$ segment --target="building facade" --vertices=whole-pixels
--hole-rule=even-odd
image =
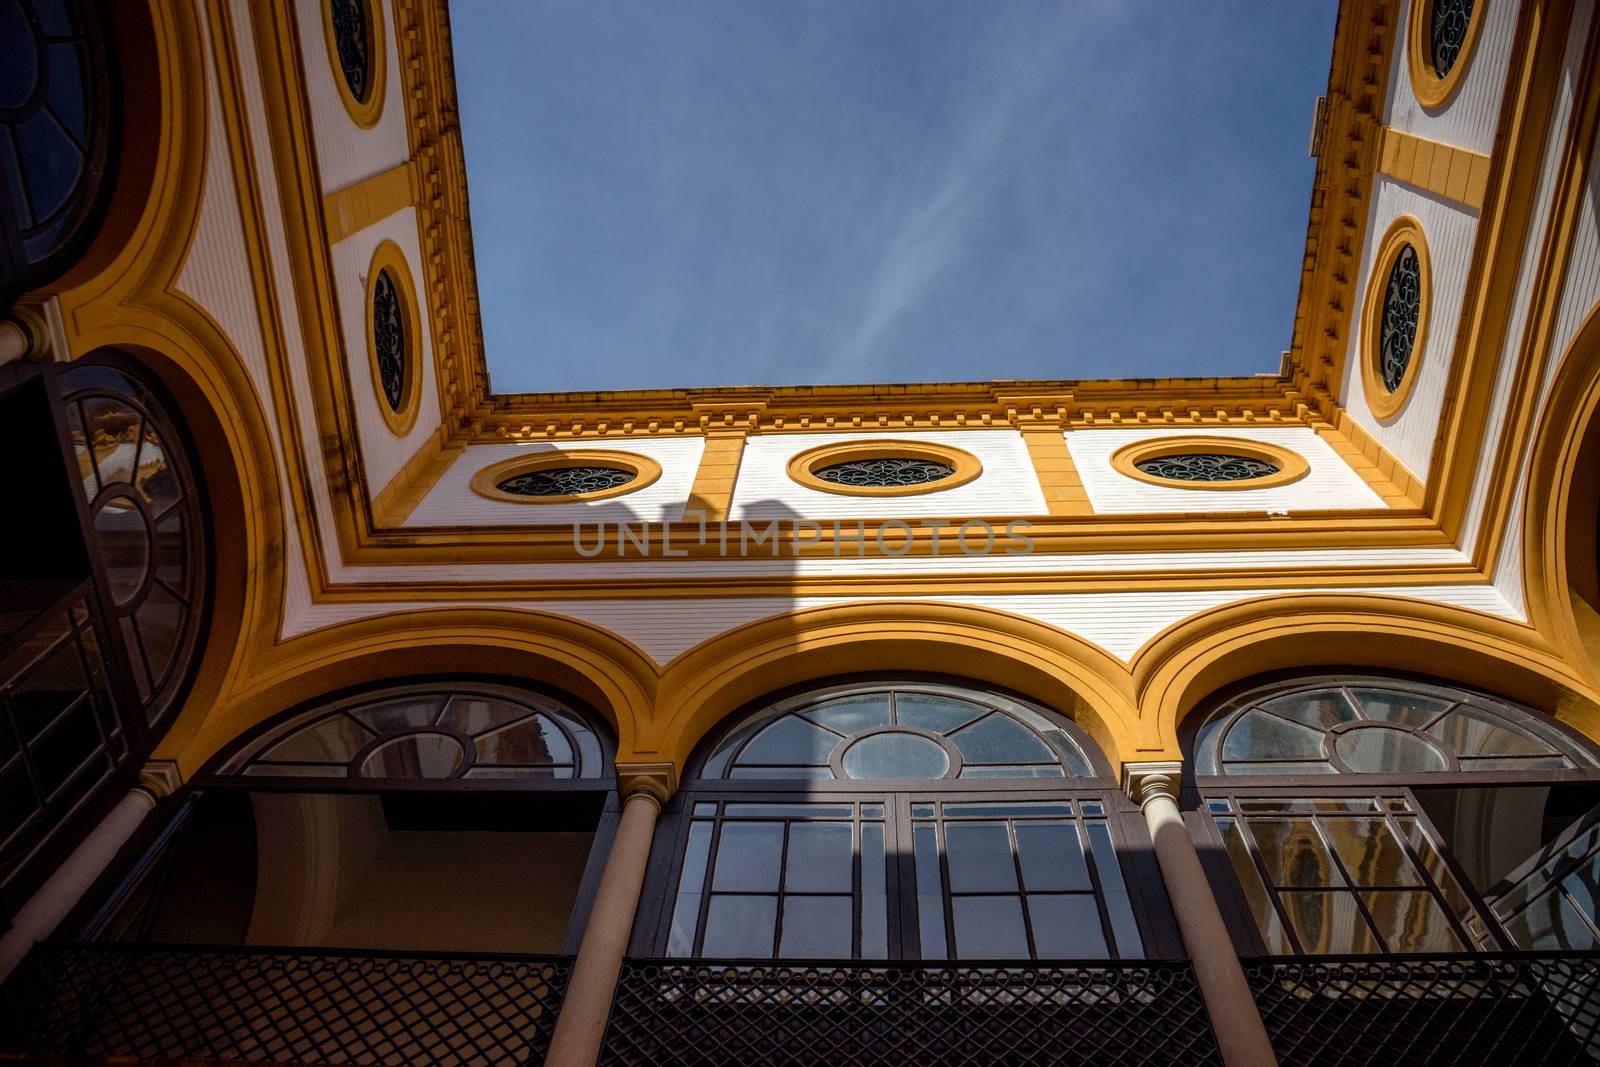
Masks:
[[[1600,528],[1600,77],[1600,11],[1569,0],[1344,0],[1310,146],[1317,160],[1293,340],[1278,374],[1239,378],[1012,382],[498,395],[487,388],[445,0],[17,0],[0,14],[0,181],[0,434],[22,458],[0,575],[0,994],[5,1052],[52,1060],[497,1064],[1566,1064],[1600,1059]]]

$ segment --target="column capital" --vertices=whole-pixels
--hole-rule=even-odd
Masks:
[[[676,766],[668,761],[618,763],[616,767],[619,793],[625,801],[638,794],[648,795],[660,806],[664,806],[677,789]]]
[[[177,762],[172,760],[152,760],[146,762],[141,769],[136,788],[149,793],[154,800],[160,800],[175,793],[184,783],[184,777]]]
[[[1178,761],[1150,761],[1146,762],[1128,762],[1123,764],[1123,787],[1128,796],[1142,807],[1150,800],[1160,797],[1176,802],[1182,775],[1182,764]]]

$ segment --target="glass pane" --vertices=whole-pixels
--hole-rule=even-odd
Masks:
[[[769,780],[792,779],[815,780],[830,780],[834,776],[828,767],[794,766],[779,766],[775,767],[736,767],[727,774],[730,779],[754,779]]]
[[[523,705],[492,697],[480,696],[458,695],[451,697],[439,723],[470,735],[476,735],[492,728],[502,726],[526,717],[532,713],[532,709]]]
[[[1371,892],[1361,894],[1390,953],[1447,952],[1465,951],[1434,897],[1430,893],[1419,891]]]
[[[1071,823],[1030,823],[1017,823],[1014,829],[1025,887],[1030,890],[1086,890],[1092,887],[1076,826]]]
[[[1048,764],[969,764],[964,767],[959,777],[966,779],[987,778],[993,779],[1038,778],[1061,778],[1067,776],[1064,768],[1058,763]]]
[[[667,953],[668,957],[688,957],[693,955],[693,945],[695,929],[699,916],[699,910],[702,898],[700,894],[680,893],[676,899],[670,925]]]
[[[526,766],[478,764],[465,771],[463,777],[470,778],[519,779],[569,779],[574,777],[574,768],[571,764],[563,765],[559,764]]]
[[[150,563],[150,534],[142,514],[135,503],[127,497],[118,496],[107,501],[94,515],[95,538],[113,599],[118,606],[130,603],[142,588]]]
[[[862,905],[861,923],[862,935],[861,954],[863,958],[885,958],[888,954],[887,931],[887,917],[885,827],[878,823],[866,823],[861,826],[861,883]]]
[[[872,734],[853,743],[843,754],[842,765],[845,776],[854,779],[935,779],[944,777],[949,769],[949,757],[943,747],[934,740],[914,734],[896,732]]]
[[[1053,761],[1058,757],[1035,734],[1003,714],[995,713],[950,735],[949,739],[969,762],[1021,763]]]
[[[1452,702],[1435,697],[1384,689],[1357,688],[1350,690],[1368,719],[1393,722],[1408,726],[1421,727],[1449,707]]]
[[[712,824],[708,822],[696,821],[690,827],[679,886],[679,893],[700,893],[703,888],[711,838]]]
[[[768,958],[772,956],[778,898],[774,896],[729,896],[713,894],[708,909],[701,955],[710,958]]]
[[[784,717],[766,727],[742,750],[737,758],[737,763],[786,764],[823,764],[840,740],[839,736],[822,729],[800,718]]]
[[[1403,848],[1383,819],[1331,818],[1322,821],[1322,828],[1355,884],[1363,886],[1401,886],[1422,884],[1422,880],[1412,865]]]
[[[920,947],[921,955],[923,959],[943,959],[947,957],[943,887],[943,880],[940,870],[935,827],[928,825],[914,827],[914,850]]]
[[[861,826],[861,890],[863,894],[884,894],[886,890],[886,860],[884,840],[884,827],[880,824],[867,823]]]
[[[1463,771],[1518,770],[1554,770],[1571,768],[1571,762],[1562,756],[1538,756],[1536,757],[1466,757],[1461,760]]]
[[[778,890],[784,823],[732,823],[723,824],[720,832],[713,886],[717,890],[774,891]]]
[[[954,923],[957,957],[965,959],[1017,959],[1030,957],[1020,899],[1015,896],[968,896],[953,898],[951,902]]]
[[[1282,798],[1248,799],[1239,801],[1239,808],[1246,813],[1265,812],[1298,813],[1303,812],[1352,813],[1377,811],[1377,804],[1375,798],[1361,797],[1357,798]]]
[[[1109,956],[1101,925],[1099,910],[1093,895],[1049,895],[1033,894],[1028,896],[1028,909],[1037,956],[1041,959],[1101,959]]]
[[[1312,820],[1308,818],[1287,819],[1251,819],[1248,825],[1255,838],[1265,868],[1273,885],[1313,887],[1343,885],[1344,881],[1327,854]]]
[[[1498,720],[1471,707],[1460,707],[1427,729],[1429,734],[1440,739],[1445,746],[1459,755],[1480,756],[1527,756],[1552,754],[1549,746],[1507,728]]]
[[[945,826],[947,859],[951,892],[1015,891],[1017,886],[1016,874],[1007,827],[1002,823],[973,823],[949,823]]]
[[[868,729],[890,725],[890,698],[888,693],[873,693],[838,698],[819,704],[800,713],[807,719],[846,736]]]
[[[1273,716],[1252,708],[1239,717],[1228,731],[1222,750],[1223,758],[1229,760],[1261,759],[1265,760],[1314,759],[1323,757],[1323,733]]]
[[[247,767],[242,773],[247,776],[268,777],[304,777],[343,778],[347,776],[347,769],[345,765],[287,765],[256,763]]]
[[[1129,897],[1126,893],[1119,860],[1115,852],[1107,823],[1097,820],[1085,822],[1085,830],[1089,837],[1096,870],[1102,887],[1102,898],[1113,933],[1118,954],[1126,959],[1142,955],[1142,943]]]
[[[374,749],[363,762],[359,774],[365,778],[415,778],[432,779],[449,777],[463,761],[465,755],[460,742],[450,735],[431,733],[416,733],[395,738]]]
[[[88,690],[88,685],[81,658],[74,643],[69,639],[44,656],[22,679],[14,683],[10,698],[11,708],[18,728],[26,740],[33,740]],[[37,652],[36,646],[28,651]]]
[[[727,817],[740,817],[779,818],[783,817],[849,819],[853,814],[852,804],[762,803],[750,803],[728,802],[723,809]]]
[[[1047,801],[1023,801],[1010,803],[990,802],[959,802],[947,801],[943,808],[945,818],[970,817],[990,818],[1070,816],[1073,812],[1070,803]],[[1092,802],[1084,802],[1083,807],[1086,812],[1090,810]],[[927,805],[926,816],[933,814],[931,805]],[[925,807],[917,804],[914,808]],[[924,812],[916,812],[921,817]]]
[[[790,824],[784,888],[788,891],[835,892],[851,893],[853,887],[854,851],[852,845],[852,826],[847,823],[797,823]]]
[[[163,683],[176,655],[179,638],[187,609],[163,588],[157,586],[150,589],[135,616],[146,658],[155,684],[159,685]]]
[[[1381,948],[1360,914],[1353,894],[1346,892],[1287,892],[1280,894],[1280,898],[1305,952],[1312,954],[1366,954],[1380,952]]]
[[[480,762],[495,764],[568,764],[573,762],[573,752],[570,744],[553,721],[541,714],[478,737],[475,744]]]
[[[1354,729],[1338,736],[1336,743],[1337,753],[1354,772],[1383,773],[1437,772],[1447,769],[1447,763],[1441,752],[1430,743],[1417,735],[1393,729],[1370,727]]]
[[[1266,762],[1252,763],[1234,762],[1225,765],[1225,773],[1232,775],[1254,775],[1329,774],[1336,773],[1329,762]]]
[[[691,824],[679,886],[670,927],[667,955],[676,957],[692,955],[693,951],[693,940],[698,919],[712,828],[709,822],[696,822]]]
[[[347,712],[379,733],[398,732],[407,728],[432,724],[436,715],[440,712],[444,698],[436,695],[401,699],[353,709]]]
[[[1268,953],[1273,954],[1292,954],[1294,950],[1284,931],[1281,921],[1250,855],[1241,827],[1232,819],[1218,819],[1217,824],[1238,883],[1246,899]]]
[[[1320,730],[1324,730],[1340,723],[1355,720],[1357,715],[1342,691],[1338,689],[1325,689],[1287,695],[1270,700],[1257,706],[1262,709]]]
[[[346,762],[354,756],[358,750],[373,739],[374,735],[347,717],[336,714],[297,731],[265,752],[261,758],[290,762],[302,760],[317,762]]]
[[[951,732],[990,710],[967,701],[929,694],[912,692],[897,692],[896,697],[896,719],[899,724],[911,726],[942,734]]]
[[[181,510],[173,510],[157,524],[154,533],[156,559],[155,574],[173,589],[184,596],[189,597],[186,541]]]
[[[176,473],[166,459],[162,445],[150,427],[145,427],[138,458],[139,466],[135,481],[136,486],[149,507],[151,516],[160,516],[181,498],[182,488]]]
[[[85,423],[85,430],[103,488],[117,482],[132,483],[140,435],[141,417],[135,409],[120,401],[105,397],[89,397],[81,402]]]
[[[782,930],[778,955],[783,958],[849,958],[852,954],[852,898],[848,896],[789,896],[784,899]]]

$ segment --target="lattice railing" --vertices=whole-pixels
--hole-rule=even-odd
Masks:
[[[1246,962],[1246,971],[1282,1067],[1361,1067],[1396,1064],[1419,1067],[1478,1067],[1502,1064],[1528,1066],[1600,1063],[1600,954],[1519,953],[1453,957],[1333,957],[1260,959]]]
[[[600,1062],[605,1067],[708,1067],[759,1064],[769,1067],[817,1067],[930,1064],[946,1067],[1028,1067],[1032,1065],[1202,1065],[1219,1063],[1209,1021],[1188,963],[1163,961],[1017,964],[817,963],[639,960],[624,963]]]
[[[4,987],[7,1048],[37,1057],[242,1061],[285,1063],[493,1065],[543,1062],[571,970],[571,957],[433,955],[319,950],[219,949],[94,943],[38,946]]]

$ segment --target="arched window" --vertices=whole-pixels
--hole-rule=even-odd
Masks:
[[[669,956],[725,958],[1077,959],[1144,956],[1153,934],[1137,889],[1118,847],[1143,833],[1136,811],[1121,796],[1105,762],[1086,735],[1068,720],[1014,697],[942,682],[892,681],[831,686],[778,700],[739,717],[711,743],[668,813],[663,836],[676,852],[657,944]]]
[[[484,684],[451,686],[419,685],[348,698],[301,714],[273,727],[223,766],[222,776],[328,779],[373,783],[598,779],[609,775],[609,764],[598,735],[575,710],[555,698],[524,690]]]
[[[1253,919],[1249,940],[1270,953],[1388,953],[1600,947],[1594,904],[1586,888],[1600,880],[1600,761],[1589,744],[1546,716],[1470,690],[1409,678],[1355,675],[1300,678],[1249,689],[1215,709],[1195,731],[1192,766],[1222,854],[1226,855],[1242,910]]]

